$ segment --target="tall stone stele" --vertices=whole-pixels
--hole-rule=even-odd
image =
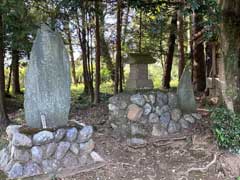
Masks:
[[[156,60],[149,55],[151,54],[145,53],[129,53],[127,58],[125,59],[125,63],[130,64],[130,72],[129,77],[126,83],[126,89],[128,90],[147,89],[152,89],[153,87],[153,82],[152,80],[148,78],[148,64],[152,64],[156,62]]]
[[[70,106],[70,69],[68,55],[61,37],[57,32],[53,32],[46,24],[42,24],[38,32],[32,48],[29,65],[26,73],[25,82],[25,98],[24,102],[25,116],[26,121],[28,126],[35,128],[52,128],[59,127],[63,126],[67,124],[69,114]]]
[[[180,109],[185,113],[192,113],[196,111],[196,103],[193,88],[191,78],[191,73],[189,67],[185,67],[185,68],[180,80],[177,91],[178,104]]]

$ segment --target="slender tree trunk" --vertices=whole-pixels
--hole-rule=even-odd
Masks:
[[[9,66],[9,75],[7,85],[6,91],[9,95],[11,83],[12,71],[12,66]]]
[[[19,51],[14,49],[12,51],[12,91],[14,95],[22,93],[20,91],[19,73]]]
[[[128,22],[129,13],[130,9],[128,5],[127,10],[127,11],[125,15],[124,24],[123,35],[122,42],[122,46],[125,47],[126,41],[127,32]],[[124,70],[124,64],[125,63],[121,62],[121,67],[120,71],[122,75],[122,83],[126,82],[125,81]]]
[[[203,42],[196,42],[194,39],[193,44],[193,83],[195,91],[203,92],[205,90],[206,86],[206,76],[205,63],[204,46]],[[202,25],[200,24],[202,21],[202,16],[196,13],[194,13],[193,16],[193,34],[196,34],[203,29]]]
[[[100,29],[100,38],[101,46],[100,44],[101,48],[101,55],[103,58],[103,62],[106,63],[106,66],[109,71],[110,72],[112,81],[114,81],[114,75],[115,71],[111,56],[110,57],[109,47],[107,42],[104,36],[105,24],[105,18],[103,12],[104,8],[103,10],[102,3],[99,8],[100,25],[101,26]]]
[[[3,21],[1,13],[0,16],[0,127],[5,127],[9,124],[9,120],[7,114],[5,110],[5,100],[4,102],[5,94],[5,87],[4,64],[4,38]]]
[[[97,104],[100,102],[100,54],[101,56],[100,51],[100,33],[99,22],[99,18],[98,14],[99,4],[97,0],[95,0],[96,15],[95,19],[96,17],[96,27],[95,31],[96,39],[96,59],[95,61],[96,65],[95,63],[96,68],[95,75],[95,90],[94,103]]]
[[[168,50],[166,59],[165,64],[163,79],[163,88],[169,89],[170,88],[171,72],[173,59],[175,46],[176,34],[177,20],[177,13],[175,12],[172,18],[171,25],[171,29],[169,38],[168,43]]]
[[[72,80],[75,85],[77,84],[76,72],[75,67],[75,63],[74,59],[73,50],[72,40],[71,33],[69,25],[69,22],[67,26],[69,27],[66,27],[66,32],[69,45],[69,52],[70,56],[71,66]]]
[[[82,52],[83,68],[84,87],[84,93],[89,94],[90,94],[91,98],[91,102],[93,102],[94,98],[94,90],[91,77],[89,72],[87,60],[87,50],[86,33],[86,10],[84,9],[82,9],[82,32],[80,29],[80,25],[79,20],[77,17],[78,29],[78,36],[81,47]]]
[[[139,31],[139,51],[141,54],[142,44],[142,11],[140,8],[140,12],[139,23],[139,28],[140,26]]]
[[[119,91],[120,75],[119,76],[120,71],[121,61],[121,12],[122,0],[118,0],[117,3],[117,32],[116,49],[116,60],[115,75],[115,79],[114,94],[117,94]]]
[[[178,39],[179,55],[179,67],[178,71],[179,81],[180,79],[182,74],[185,66],[185,62],[184,45],[184,32],[183,15],[182,15],[180,10],[178,10]]]

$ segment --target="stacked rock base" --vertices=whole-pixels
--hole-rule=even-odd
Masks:
[[[187,131],[192,128],[194,124],[202,118],[200,114],[196,113],[184,113],[178,106],[178,99],[176,94],[171,92],[166,93],[161,91],[155,92],[149,92],[133,94],[126,94],[122,93],[112,97],[109,100],[109,117],[113,128],[117,135],[127,138],[130,143],[139,143],[137,144],[145,143],[144,137],[155,136],[164,137],[168,136],[185,131]]]
[[[34,176],[44,174],[54,174],[62,170],[76,167],[80,167],[94,163],[100,159],[101,160],[100,156],[94,151],[95,144],[91,137],[93,133],[93,129],[91,126],[75,127],[70,127],[62,128],[52,131],[43,130],[39,132],[35,133],[31,135],[22,133],[19,133],[21,126],[17,125],[12,125],[7,128],[7,133],[9,142],[8,146],[0,151],[0,170],[4,171],[10,179]]]

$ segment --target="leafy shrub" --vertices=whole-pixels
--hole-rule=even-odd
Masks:
[[[225,149],[229,149],[235,152],[239,152],[240,150],[240,115],[238,114],[236,114],[224,108],[217,108],[215,109],[214,109],[211,115],[211,119],[213,120],[213,131],[218,142],[219,146]]]

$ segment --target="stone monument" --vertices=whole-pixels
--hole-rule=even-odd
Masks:
[[[194,94],[192,84],[191,77],[191,73],[188,67],[185,68],[180,80],[177,91],[178,101],[179,108],[184,112],[187,113],[192,113],[196,111],[196,103]]]
[[[9,144],[0,151],[0,171],[2,171],[11,179],[17,178],[21,179],[34,176],[39,176],[35,179],[51,179],[50,176],[55,176],[61,179],[79,173],[80,170],[98,163],[104,163],[104,161],[98,153],[94,151],[95,143],[92,138],[93,132],[93,127],[73,120],[68,121],[69,110],[70,106],[70,72],[67,51],[65,50],[63,42],[59,34],[58,34],[45,25],[41,25],[34,42],[31,54],[31,60],[27,71],[25,83],[25,115],[28,126],[14,125],[7,126],[6,132]],[[27,178],[31,180],[36,178]]]
[[[68,54],[64,46],[63,40],[58,33],[52,31],[47,25],[43,24],[38,31],[35,41],[34,41],[31,53],[30,60],[25,79],[25,98],[24,102],[25,114],[25,118],[28,126],[35,128],[53,128],[63,126],[67,124],[70,106],[70,68],[69,63]]]
[[[128,79],[126,83],[126,89],[130,90],[139,89],[152,89],[153,87],[153,83],[151,79],[148,79],[148,64],[151,64],[156,62],[156,60],[149,55],[151,54],[143,53],[129,53],[127,58],[126,61],[127,64],[130,64],[130,74]]]

